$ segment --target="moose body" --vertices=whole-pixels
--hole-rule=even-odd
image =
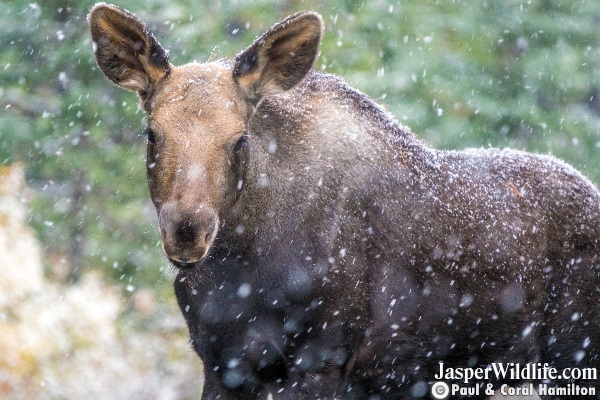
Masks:
[[[89,15],[97,62],[108,78],[123,88],[137,91],[148,116],[148,178],[151,196],[157,209],[164,251],[179,271],[174,288],[195,349],[205,364],[204,399],[302,399],[425,398],[441,361],[447,367],[485,366],[493,362],[544,362],[558,369],[600,366],[600,192],[577,171],[554,158],[510,150],[439,151],[428,147],[373,101],[335,77],[313,71],[323,25],[318,14],[301,12],[279,23],[238,56],[234,62],[192,63],[177,68],[168,63],[168,55],[141,21],[119,8],[99,3]],[[600,390],[596,380],[584,384]]]

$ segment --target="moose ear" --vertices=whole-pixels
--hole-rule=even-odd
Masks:
[[[170,65],[168,59],[168,53],[157,41],[144,23],[139,20],[130,13],[115,6],[99,3],[93,7],[88,16],[95,56],[99,67],[108,78],[122,88],[138,92],[142,97],[160,80],[169,73]]]
[[[323,21],[319,14],[311,12],[306,12],[293,15],[280,22],[259,38],[247,49],[237,56],[233,73],[233,77],[250,103],[257,104],[263,97],[289,90],[301,81],[311,68],[318,54],[323,28]]]

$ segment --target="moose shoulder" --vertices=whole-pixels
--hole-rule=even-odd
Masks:
[[[449,367],[485,366],[492,362],[546,362],[558,369],[600,365],[600,192],[576,170],[551,157],[509,150],[438,151],[427,146],[370,99],[335,77],[312,71],[323,29],[321,16],[310,12],[292,15],[261,36],[232,62],[194,63],[176,67],[147,27],[129,12],[100,3],[91,10],[89,21],[98,65],[110,80],[126,89],[136,91],[148,116],[147,170],[150,193],[157,210],[162,243],[166,255],[179,270],[174,287],[194,347],[206,366],[203,399],[265,399],[269,393],[276,399],[390,398],[425,397],[441,361]]]

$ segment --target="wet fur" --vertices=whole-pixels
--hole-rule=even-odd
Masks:
[[[264,100],[250,121],[251,155],[248,168],[250,183],[264,173],[270,180],[270,191],[247,186],[221,229],[220,240],[232,242],[215,249],[214,257],[192,272],[182,271],[174,286],[197,352],[219,373],[230,370],[222,356],[231,350],[248,374],[247,388],[259,392],[259,382],[275,393],[282,388],[300,398],[312,398],[314,390],[323,398],[362,398],[375,393],[384,398],[405,398],[415,382],[431,382],[439,360],[458,368],[474,361],[480,367],[492,362],[547,362],[559,369],[572,367],[586,337],[591,339],[579,367],[599,365],[598,305],[600,214],[600,195],[593,185],[572,168],[554,158],[510,150],[478,149],[461,152],[440,151],[429,148],[364,95],[331,76],[312,72],[298,87],[283,95]],[[264,367],[248,353],[248,342],[260,348],[274,342],[279,356]],[[227,308],[236,319],[220,326],[202,317],[206,308],[221,316]],[[299,274],[311,282],[299,296],[289,283]],[[256,318],[269,326],[267,336],[256,339],[251,333]],[[246,282],[254,289],[250,299],[238,299],[236,290]],[[180,281],[189,274],[211,275],[201,284]],[[302,369],[295,364],[305,352],[318,360]],[[203,293],[221,293],[227,300],[210,302]],[[298,332],[285,333],[284,325],[300,320]],[[270,140],[277,140],[278,150],[274,155],[264,150]],[[240,223],[247,225],[245,236],[230,233]],[[339,363],[320,359],[322,354],[337,353]],[[284,309],[272,304],[274,298],[285,304]],[[237,265],[228,273],[223,263]],[[327,385],[315,384],[315,375]],[[582,316],[573,322],[574,312]]]
[[[578,172],[556,158],[511,150],[481,149],[446,151],[431,149],[368,97],[332,76],[311,71],[298,83],[315,58],[322,25],[317,14],[298,14],[277,25],[236,58],[235,64],[189,64],[180,68],[151,63],[149,54],[137,54],[142,60],[131,59],[131,49],[125,51],[125,66],[113,62],[118,43],[130,43],[123,35],[159,46],[143,24],[127,13],[124,18],[113,6],[99,5],[90,13],[90,24],[99,44],[109,46],[96,53],[100,67],[114,83],[137,91],[161,146],[148,143],[149,187],[159,215],[166,201],[175,201],[182,217],[193,219],[199,207],[213,207],[218,211],[219,229],[207,257],[179,271],[174,288],[195,349],[205,364],[204,399],[265,399],[270,392],[275,399],[403,399],[424,394],[441,360],[449,367],[484,366],[492,362],[546,362],[560,370],[569,367],[595,367],[600,364],[600,192]],[[176,172],[199,164],[205,167],[207,174],[190,181]],[[248,147],[234,158],[226,151],[243,131]],[[302,65],[285,74],[296,52]],[[119,31],[123,18],[134,27]],[[600,390],[597,381],[581,383]],[[116,35],[114,42],[102,35]]]

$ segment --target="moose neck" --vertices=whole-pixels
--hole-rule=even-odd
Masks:
[[[268,252],[273,243],[307,239],[291,238],[298,232],[300,237],[304,226],[322,223],[322,210],[333,209],[348,196],[369,197],[369,191],[376,191],[372,177],[379,176],[389,185],[408,178],[412,173],[410,167],[403,163],[409,155],[414,160],[424,159],[429,151],[410,131],[402,126],[388,113],[365,95],[346,85],[338,78],[312,71],[296,88],[283,94],[266,98],[259,105],[248,123],[251,149],[244,184],[238,200],[227,217],[222,237],[228,237],[240,249]],[[264,244],[260,238],[268,235]],[[320,231],[331,229],[323,226]]]

